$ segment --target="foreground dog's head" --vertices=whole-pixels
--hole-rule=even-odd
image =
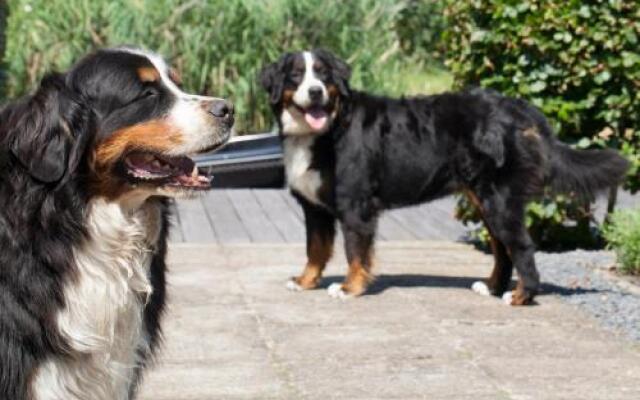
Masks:
[[[103,196],[111,199],[132,196],[142,199],[154,195],[184,195],[210,187],[209,178],[200,175],[189,155],[214,149],[229,139],[234,121],[232,104],[225,100],[187,94],[180,90],[176,75],[160,56],[132,48],[100,50],[84,58],[65,74],[53,74],[43,79],[40,86],[33,95],[5,108],[0,115],[0,149],[13,164],[12,174],[27,175],[40,184],[55,187],[71,179],[83,180],[92,196]]]
[[[339,111],[341,97],[349,96],[350,91],[348,82],[350,71],[348,65],[327,51],[321,50],[315,50],[293,53],[286,53],[277,61],[267,66],[261,71],[260,78],[261,84],[269,94],[269,101],[281,124],[281,130],[284,135],[300,135],[321,134],[328,130]]]

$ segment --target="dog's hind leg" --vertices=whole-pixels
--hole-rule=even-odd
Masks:
[[[494,257],[494,267],[490,276],[487,282],[488,287],[492,294],[497,296],[501,296],[508,290],[513,271],[513,263],[504,244],[493,235],[490,233],[491,246]]]
[[[477,196],[472,191],[467,191],[466,194],[469,200],[476,208],[480,214],[482,220],[489,233],[491,250],[494,257],[494,267],[490,276],[486,282],[480,281],[474,282],[472,289],[478,293],[484,295],[502,296],[508,289],[511,280],[513,269],[513,264],[510,256],[505,246],[496,236],[488,225],[485,218],[483,206]]]
[[[488,193],[482,193],[477,196],[482,208],[484,220],[489,230],[498,243],[504,245],[502,250],[499,245],[495,254],[497,263],[500,256],[501,268],[495,269],[489,280],[490,290],[495,290],[494,294],[499,294],[499,289],[503,288],[506,290],[508,284],[507,267],[506,259],[510,258],[519,276],[517,287],[513,292],[506,292],[503,299],[512,305],[524,305],[532,303],[534,297],[539,289],[540,282],[534,259],[535,246],[525,226],[524,213],[526,198],[512,195],[508,189],[501,191],[494,188]]]
[[[494,266],[491,274],[486,283],[482,281],[473,282],[472,289],[476,292],[483,295],[488,295],[501,296],[508,290],[512,275],[513,269],[513,263],[504,244],[501,242],[490,232],[490,244],[492,253],[494,257]]]
[[[300,199],[304,210],[306,230],[307,263],[301,275],[291,278],[287,283],[287,287],[292,290],[306,290],[316,288],[321,280],[323,271],[332,254],[335,235],[335,217],[323,209]]]

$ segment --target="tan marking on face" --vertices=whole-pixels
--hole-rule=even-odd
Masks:
[[[142,82],[156,82],[160,80],[161,76],[158,70],[154,67],[141,67],[137,69],[137,73],[139,78]]]
[[[98,164],[112,163],[123,155],[126,150],[154,151],[160,153],[165,153],[182,144],[183,142],[182,136],[178,130],[163,120],[153,120],[121,129],[115,132],[99,144],[96,151],[96,160]]]
[[[334,99],[338,97],[339,95],[339,90],[337,86],[333,84],[328,84],[327,87],[327,92],[330,99]]]
[[[288,89],[285,89],[282,94],[282,102],[284,106],[284,108],[286,108],[293,104],[293,97],[296,91]]]
[[[539,140],[540,138],[540,134],[538,128],[534,126],[533,126],[524,130],[522,133],[524,137],[531,139]]]
[[[113,168],[116,164],[127,152],[136,150],[154,152],[161,154],[167,153],[184,142],[182,136],[178,130],[163,120],[154,120],[120,129],[98,144],[91,160],[93,175],[91,179],[93,193],[112,198],[118,197],[131,188],[119,176],[115,175]]]

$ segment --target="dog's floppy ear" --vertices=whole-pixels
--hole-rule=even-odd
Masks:
[[[329,51],[322,49],[316,49],[312,52],[321,59],[326,64],[330,67],[332,78],[343,96],[349,96],[350,92],[349,80],[351,76],[351,69],[347,63]]]
[[[503,128],[498,124],[488,124],[490,126],[476,129],[473,134],[473,143],[476,149],[488,156],[492,158],[495,164],[498,168],[503,166],[505,161],[505,151],[504,138],[506,134]]]
[[[285,53],[279,60],[264,67],[259,74],[260,85],[269,93],[269,100],[272,105],[279,103],[282,98],[282,94],[284,86],[284,82],[286,78],[287,68],[293,56],[293,53]]]
[[[87,105],[80,101],[79,96],[67,88],[63,75],[55,74],[44,78],[35,94],[14,107],[11,111],[7,122],[12,140],[10,150],[17,161],[34,179],[44,183],[58,183],[75,171],[79,164],[95,127],[93,113]]]

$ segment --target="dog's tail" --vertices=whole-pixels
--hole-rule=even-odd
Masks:
[[[622,156],[617,151],[610,149],[581,150],[573,149],[565,144],[555,140],[553,146],[548,181],[553,191],[564,193],[574,192],[585,199],[593,200],[598,193],[617,185],[622,181],[630,165],[629,161]]]

